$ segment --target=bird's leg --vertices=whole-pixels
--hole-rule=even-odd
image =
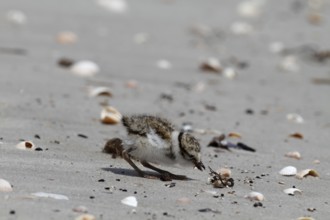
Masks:
[[[181,180],[186,180],[187,178],[186,176],[182,175],[177,175],[161,169],[156,167],[152,165],[146,161],[141,161],[141,164],[146,167],[155,171],[156,171],[161,174],[161,179],[164,181],[171,181],[172,179]]]
[[[130,155],[129,155],[127,150],[125,150],[122,152],[122,156],[134,169],[141,177],[152,179],[157,179],[157,177],[155,176],[148,175],[145,173],[134,164],[130,157]]]

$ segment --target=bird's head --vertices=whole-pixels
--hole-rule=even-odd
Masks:
[[[190,134],[186,132],[181,132],[178,137],[180,152],[181,156],[186,160],[192,162],[198,169],[202,171],[205,167],[201,160],[201,150],[200,145],[196,138],[195,138]]]

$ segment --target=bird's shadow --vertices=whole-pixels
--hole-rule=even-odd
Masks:
[[[121,175],[135,177],[144,178],[140,176],[139,176],[137,172],[133,169],[120,168],[108,167],[102,167],[104,168],[100,168],[104,171],[111,172],[118,175]],[[160,177],[162,176],[158,173],[153,171],[146,170],[142,171],[144,172],[148,175],[154,176],[159,178],[158,179],[162,178]],[[189,181],[196,180],[188,177],[187,178],[187,179],[181,181]],[[175,180],[174,178],[173,180]]]

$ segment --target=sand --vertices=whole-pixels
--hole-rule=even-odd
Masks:
[[[260,13],[250,17],[241,16],[236,9],[241,1],[127,1],[127,10],[114,12],[98,5],[96,1],[52,1],[36,0],[32,1],[2,0],[0,4],[0,95],[0,177],[13,185],[13,192],[0,192],[0,219],[73,219],[82,214],[72,210],[83,205],[97,219],[296,219],[302,216],[310,216],[316,219],[326,219],[329,215],[329,154],[330,111],[329,60],[320,62],[313,58],[314,51],[329,50],[329,4],[325,1],[318,5],[309,5],[303,1],[266,1],[260,7]],[[256,149],[255,153],[240,150],[220,151],[206,146],[215,135],[211,133],[195,134],[202,146],[204,164],[213,168],[227,167],[231,169],[235,184],[233,188],[214,188],[206,183],[210,173],[189,168],[161,167],[172,172],[189,176],[193,180],[185,181],[174,181],[173,187],[168,187],[167,182],[140,178],[125,161],[100,152],[106,141],[115,137],[125,137],[125,129],[120,125],[103,125],[99,119],[103,103],[116,107],[122,114],[148,113],[168,118],[180,129],[183,123],[190,123],[194,129],[216,130],[225,133],[236,132],[242,135],[241,139],[227,139],[233,143],[242,142]],[[57,65],[60,58],[94,61],[100,68],[100,72],[93,77],[80,77]],[[210,56],[220,60],[223,68],[233,68],[237,74],[232,78],[225,74],[201,71],[199,65]],[[301,180],[294,177],[283,177],[278,172],[287,165],[295,166],[298,170],[313,168],[320,174],[320,178],[308,177]],[[87,91],[88,86],[108,86],[114,97],[89,97]],[[77,42],[65,45],[56,42],[56,35],[62,31],[72,31],[78,36]],[[26,22],[21,24],[7,19],[6,14],[11,10],[18,10],[26,14]],[[23,151],[14,147],[22,140],[30,140],[43,151]],[[261,207],[254,207],[255,202],[243,197],[251,191],[261,192],[265,198]],[[53,193],[66,196],[68,200],[32,197],[37,192]],[[231,30],[234,22],[244,22],[251,25],[252,29],[244,29],[239,35]],[[129,196],[135,196],[138,202],[137,208],[122,204],[121,200]],[[303,190],[302,195],[288,196],[282,191],[293,186]],[[286,119],[291,112],[303,116],[304,122],[300,124]],[[290,151],[299,151],[303,159],[297,160],[283,156]],[[269,47],[279,41],[286,49],[281,52],[271,51]],[[280,67],[285,56],[292,56],[289,66]],[[295,132],[302,134],[304,139],[288,137]],[[157,65],[159,60],[166,60],[165,64],[162,68]],[[136,87],[128,86],[134,79]],[[142,40],[136,39],[136,35],[142,36]]]

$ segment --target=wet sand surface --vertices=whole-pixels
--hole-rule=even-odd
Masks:
[[[326,1],[248,1],[247,9],[237,10],[243,1],[159,1],[127,1],[127,8],[120,8],[120,1],[112,9],[98,3],[108,1],[52,1],[36,0],[32,1],[4,0],[0,3],[0,129],[0,178],[11,183],[13,192],[0,192],[0,219],[74,219],[83,214],[72,210],[82,205],[97,219],[296,219],[303,216],[309,216],[315,219],[327,219],[330,213],[329,192],[330,74],[329,42],[330,18],[330,3]],[[231,169],[235,185],[231,188],[215,188],[207,183],[209,176],[208,170],[202,172],[193,168],[161,167],[175,173],[187,175],[192,181],[174,181],[173,187],[168,187],[168,182],[140,178],[125,160],[101,153],[107,140],[116,137],[124,138],[126,133],[122,125],[105,125],[100,122],[100,114],[104,104],[115,107],[122,114],[148,113],[168,118],[180,129],[186,122],[196,130],[217,131],[227,134],[234,132],[241,134],[241,138],[226,138],[233,143],[241,142],[254,148],[256,152],[232,149],[228,151],[206,146],[216,134],[209,132],[195,134],[202,146],[204,164],[215,169],[226,167]],[[81,77],[58,65],[58,60],[68,58],[75,61],[90,60],[99,65],[100,71],[92,77]],[[279,175],[279,171],[290,164],[299,170],[314,169],[320,176],[301,179]],[[106,86],[112,90],[112,97],[88,97],[88,87]],[[201,64],[212,56],[221,63],[221,71],[217,73],[200,69]],[[77,35],[76,43],[60,44],[55,38],[61,31],[71,31]],[[21,140],[30,140],[43,151],[20,150],[15,147]],[[252,191],[261,192],[265,198],[260,206],[243,197]],[[66,196],[68,200],[31,196],[38,192],[52,193]],[[122,204],[121,200],[129,196],[137,197],[138,205],[133,207]],[[304,192],[294,196],[286,195],[283,190],[294,186]],[[302,156],[300,160],[283,156],[290,151],[298,151]],[[287,114],[299,114],[303,119],[303,123],[287,119]],[[302,134],[302,138],[289,137],[294,133]],[[25,17],[16,16],[20,11]]]

